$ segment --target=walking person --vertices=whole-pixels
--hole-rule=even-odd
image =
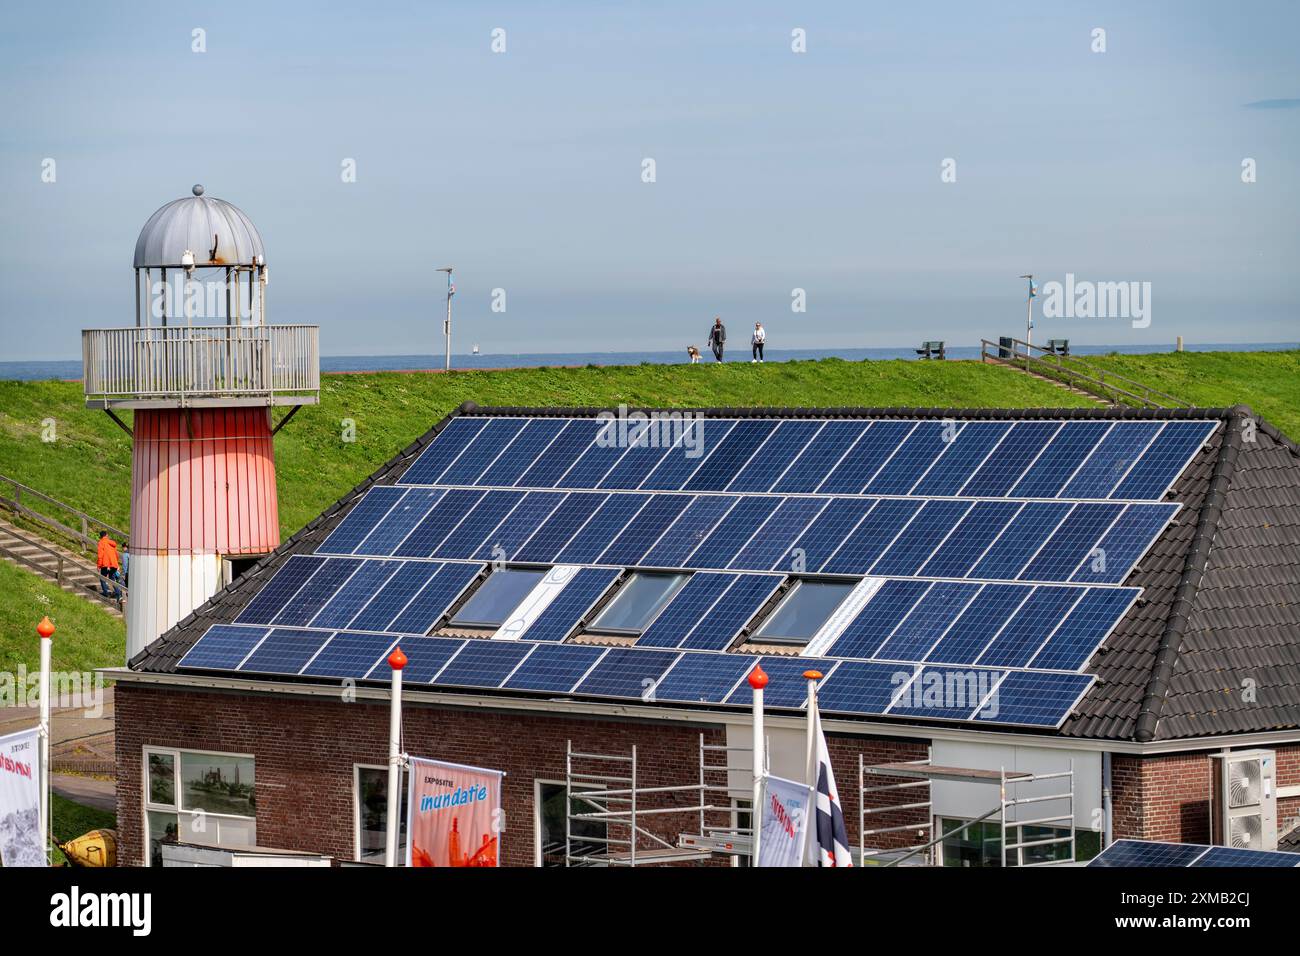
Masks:
[[[765,330],[760,322],[756,322],[751,341],[752,349],[752,363],[763,363],[763,352],[766,336]]]
[[[715,317],[715,323],[710,329],[708,340],[708,344],[711,348],[717,362],[722,362],[724,349],[726,338],[726,331],[720,317]]]
[[[116,542],[106,532],[101,530],[97,546],[97,557],[96,561],[100,576],[100,590],[102,595],[106,597],[110,596],[120,602],[123,595],[118,584],[120,565]],[[111,595],[108,586],[110,580],[113,584],[113,591]]]

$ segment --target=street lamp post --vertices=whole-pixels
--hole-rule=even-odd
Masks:
[[[446,316],[444,322],[445,350],[445,370],[450,372],[452,315],[452,299],[455,293],[454,284],[452,275],[453,267],[442,267],[436,271],[447,273]]]
[[[1022,274],[1020,277],[1028,280],[1029,285],[1027,299],[1027,319],[1026,334],[1027,358],[1028,356],[1028,348],[1032,343],[1032,301],[1035,295],[1032,274]]]

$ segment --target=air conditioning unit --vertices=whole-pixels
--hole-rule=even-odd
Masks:
[[[1272,750],[1249,750],[1214,755],[1214,791],[1211,809],[1212,839],[1216,845],[1258,850],[1275,850],[1277,846],[1278,826],[1276,796],[1276,757]]]

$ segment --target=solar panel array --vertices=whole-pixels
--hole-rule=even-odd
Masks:
[[[406,679],[438,686],[725,705],[744,703],[749,691],[736,689],[757,658],[734,650],[791,581],[806,576],[845,582],[860,599],[845,599],[823,641],[797,657],[764,656],[770,707],[804,705],[803,669],[823,670],[819,699],[827,712],[1057,727],[1094,681],[1081,669],[1140,594],[1122,583],[1180,507],[1161,499],[1216,427],[1211,421],[955,421],[896,419],[677,418],[665,421],[492,415],[452,419],[395,485],[371,488],[312,555],[293,555],[231,625],[214,628],[197,642],[179,666],[309,677],[384,679],[383,660],[398,637],[411,660]],[[580,567],[509,640],[426,637],[485,573],[488,563]],[[685,572],[691,576],[630,646],[607,648],[572,643],[628,569]]]
[[[1232,847],[1166,843],[1132,840],[1117,840],[1088,863],[1088,867],[1160,867],[1173,868],[1196,867],[1257,867],[1290,868],[1300,867],[1300,854],[1276,851],[1255,850]]]

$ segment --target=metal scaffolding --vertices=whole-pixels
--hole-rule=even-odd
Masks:
[[[752,774],[752,763],[733,764],[734,755],[752,755],[751,748],[706,743],[704,734],[699,735],[698,781],[682,785],[644,786],[638,782],[638,749],[633,745],[630,754],[597,754],[574,751],[571,740],[566,743],[566,789],[565,866],[631,866],[708,860],[715,855],[749,856],[753,828],[740,825],[740,816],[748,816],[748,807],[739,803],[752,797],[752,786],[732,787],[732,773]],[[647,827],[653,817],[692,817],[698,830],[680,834],[675,844]],[[662,804],[683,799],[681,806]],[[603,836],[591,831],[603,828]]]

